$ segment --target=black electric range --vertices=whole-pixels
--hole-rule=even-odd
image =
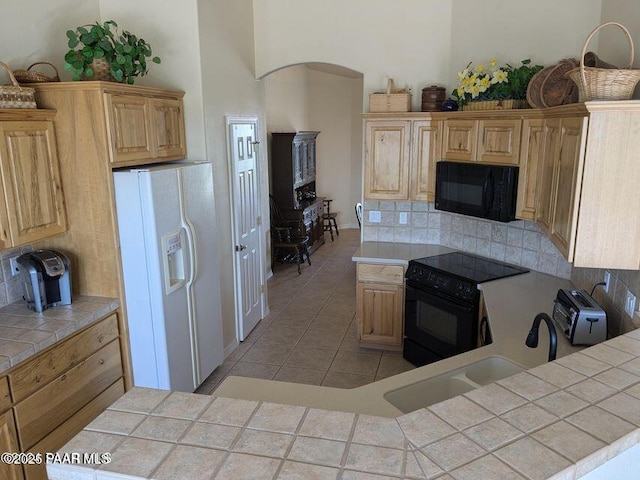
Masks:
[[[454,252],[435,256],[411,260],[406,271],[405,318],[405,335],[403,353],[405,359],[419,366],[471,350],[486,342],[490,342],[490,336],[484,334],[479,341],[479,296],[478,284],[528,272],[528,269],[491,259],[461,252]]]

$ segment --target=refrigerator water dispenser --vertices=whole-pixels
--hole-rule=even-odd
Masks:
[[[161,237],[163,256],[163,264],[165,284],[165,293],[168,295],[182,286],[186,282],[185,271],[185,267],[183,241],[182,237],[183,233],[183,229],[170,233]]]

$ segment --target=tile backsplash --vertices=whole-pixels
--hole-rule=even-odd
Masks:
[[[13,276],[11,272],[10,261],[11,257],[33,250],[31,245],[5,250],[0,252],[0,261],[1,265],[0,272],[0,307],[2,307],[23,299],[23,287],[21,283],[19,275]]]
[[[527,221],[503,223],[435,210],[433,203],[415,202],[365,201],[363,208],[363,241],[372,241],[429,244],[438,244],[518,265],[537,271],[568,279],[578,288],[591,292],[595,284],[603,281],[605,269],[574,268],[560,253],[548,238],[543,234],[535,223]],[[630,290],[637,298],[640,305],[640,271],[608,269],[611,274],[609,293],[604,292],[603,287],[596,287],[593,297],[607,311],[609,337],[614,337],[640,327],[640,313],[636,312],[632,319],[624,311],[626,291]],[[369,222],[369,211],[381,211],[380,223]],[[400,224],[401,213],[406,213],[407,224]]]
[[[637,311],[640,292],[640,271],[607,269],[573,268],[571,279],[572,283],[579,289],[583,289],[590,293],[596,284],[603,281],[605,270],[611,273],[609,291],[605,292],[602,286],[595,287],[593,298],[604,308],[607,313],[609,337],[614,337],[623,334],[640,327],[640,317]],[[625,313],[624,308],[627,290],[631,291],[638,299],[636,303],[636,312],[633,319]]]
[[[531,269],[570,280],[572,272],[572,265],[565,260],[553,244],[540,230],[534,222],[518,221],[503,223],[435,210],[433,203],[417,202],[365,201],[363,207],[364,241],[372,241],[429,244],[438,244],[518,265]],[[369,222],[369,211],[381,211],[381,223]],[[407,224],[400,224],[401,213],[406,214]]]

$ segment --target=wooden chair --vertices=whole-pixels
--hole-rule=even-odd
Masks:
[[[324,231],[330,231],[331,240],[334,241],[333,232],[334,227],[338,237],[339,233],[336,220],[337,214],[330,211],[330,206],[333,199],[325,199],[324,202],[325,211],[322,216],[324,224]]]
[[[311,265],[310,257],[308,247],[309,241],[309,237],[304,235],[302,226],[299,221],[289,220],[285,218],[272,197],[270,196],[272,255],[272,267],[275,259],[281,262],[295,262],[297,265],[298,274],[301,274],[301,263],[303,263],[305,255],[309,265]]]

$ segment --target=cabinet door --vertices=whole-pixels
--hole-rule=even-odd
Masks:
[[[15,453],[20,451],[18,445],[16,430],[12,411],[10,410],[0,415],[0,452],[10,452]],[[0,462],[0,478],[10,480],[19,480],[23,479],[22,467],[19,465],[14,465]]]
[[[560,136],[560,128],[561,120],[556,118],[544,120],[544,129],[543,152],[538,173],[537,202],[536,200],[535,216],[536,222],[545,233],[549,236],[551,229],[555,193],[557,188],[557,179],[555,173],[555,164],[559,154]]]
[[[519,161],[519,151],[522,120],[518,119],[494,120],[480,120],[478,123],[479,136],[478,141],[477,161],[498,164],[513,164],[518,165]]]
[[[0,234],[0,242],[5,248],[29,243],[64,232],[66,228],[66,218],[53,125],[51,122],[40,121],[32,122],[1,122],[0,127],[0,165],[5,206],[6,210],[1,213],[2,230]]]
[[[361,282],[357,282],[356,303],[359,341],[382,346],[393,346],[398,347],[402,344],[403,334],[404,290],[403,285]]]
[[[445,120],[443,126],[442,158],[446,160],[467,161],[476,161],[477,135],[478,122],[475,120],[464,120],[456,119],[454,120]]]
[[[414,121],[412,125],[411,174],[411,191],[410,200],[430,202],[435,201],[435,169],[436,163],[440,158],[440,142],[441,122],[423,121]]]
[[[181,159],[186,157],[186,149],[185,130],[182,99],[166,99],[152,98],[150,101],[151,119],[152,119],[151,131],[153,139],[153,148],[155,151],[155,157],[163,160],[170,159]]]
[[[149,128],[149,104],[145,97],[133,95],[121,95],[105,94],[106,111],[109,128],[110,152],[110,159],[112,163],[121,162],[128,162],[153,159],[154,153]]]
[[[556,168],[557,174],[556,189],[551,227],[550,238],[563,255],[571,262],[573,258],[574,239],[577,220],[577,209],[578,203],[577,199],[581,185],[579,174],[582,168],[582,160],[584,156],[584,148],[582,140],[582,125],[585,117],[574,117],[570,118],[563,118],[561,123],[560,142]]]
[[[395,120],[387,121],[367,121],[365,125],[365,158],[364,173],[365,177],[364,198],[375,200],[409,200],[410,131],[411,121]]]
[[[518,192],[516,214],[516,218],[527,220],[535,220],[535,214],[536,198],[538,175],[538,170],[541,164],[544,132],[542,119],[527,119],[523,121],[522,134],[522,142],[520,152],[520,163],[518,183]]]

